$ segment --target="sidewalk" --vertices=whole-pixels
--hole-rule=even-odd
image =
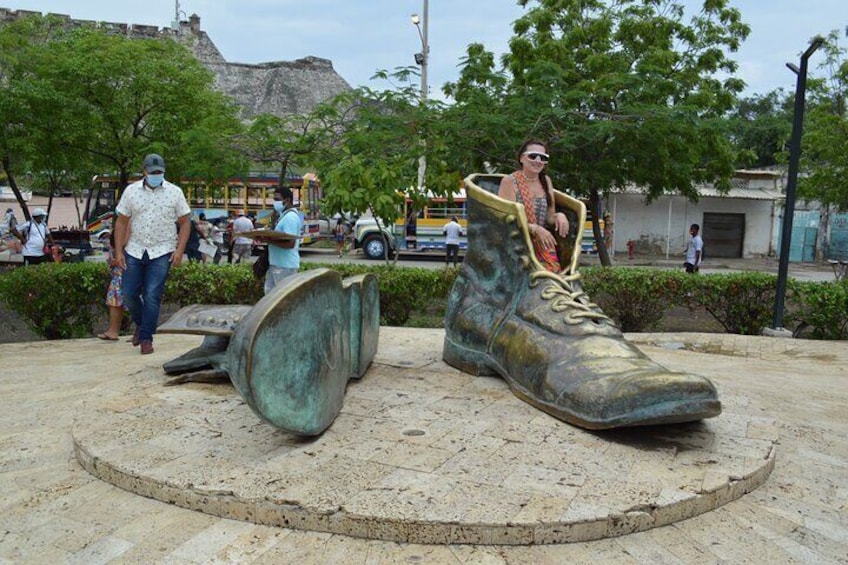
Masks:
[[[754,420],[738,433],[752,437],[778,437],[776,468],[760,488],[715,510],[668,526],[599,541],[553,545],[503,546],[481,545],[427,545],[389,542],[258,525],[191,511],[126,492],[91,476],[78,465],[71,448],[75,422],[87,423],[94,405],[122,414],[159,411],[157,397],[174,393],[154,385],[164,380],[160,365],[199,341],[193,336],[159,336],[154,355],[141,356],[125,342],[105,343],[94,339],[0,345],[0,399],[0,563],[496,563],[848,563],[848,392],[848,343],[786,340],[718,334],[630,334],[644,352],[672,370],[691,370],[715,381],[727,413],[746,413]],[[413,360],[407,353],[410,347],[432,359],[439,359],[440,330],[383,328],[374,369],[384,378]],[[469,386],[445,399],[453,413],[474,416],[491,398],[471,380]],[[229,403],[232,390],[193,385],[179,394]],[[426,364],[420,378],[409,382],[420,392],[438,375]],[[396,391],[394,403],[422,402],[419,394]],[[194,418],[214,440],[215,431],[200,412]],[[478,436],[465,428],[453,430],[456,440]],[[141,383],[153,396],[136,394],[133,383]],[[538,464],[532,455],[525,459],[528,473]],[[305,455],[316,450],[313,442],[301,443]],[[436,422],[450,434],[450,417]],[[443,500],[436,483],[432,501]],[[360,433],[373,436],[378,429],[364,428]],[[744,453],[745,445],[723,446]],[[493,441],[494,436],[483,434],[478,441]],[[537,455],[542,456],[550,449],[541,444]],[[255,432],[268,432],[257,420]],[[425,434],[419,441],[439,441]],[[527,408],[516,399],[515,408]],[[435,443],[424,448],[438,451]],[[195,442],[186,436],[186,447]]]
[[[751,271],[778,274],[779,264],[778,258],[770,257],[746,258],[718,258],[706,257],[703,263],[700,272],[704,274],[712,274]],[[833,282],[835,278],[832,267],[826,263],[790,262],[788,266],[788,276],[799,280],[823,282]],[[678,257],[672,256],[667,260],[664,256],[636,255],[632,261],[628,259],[626,253],[617,253],[613,261],[613,266],[654,267],[658,268],[683,270],[683,259],[682,255]],[[598,264],[596,257],[590,264]]]

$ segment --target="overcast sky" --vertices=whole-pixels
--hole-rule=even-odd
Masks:
[[[338,73],[351,85],[381,88],[386,85],[370,81],[375,71],[414,64],[414,53],[421,51],[421,41],[409,15],[422,12],[423,0],[183,0],[178,4],[184,15],[199,14],[202,26],[228,61],[246,63],[292,60],[310,55],[330,59]],[[764,93],[779,87],[793,91],[796,77],[785,66],[785,62],[796,62],[813,36],[848,27],[848,0],[732,0],[752,29],[750,36],[735,58],[740,64],[739,76],[749,84],[745,94]],[[512,24],[523,12],[514,0],[430,0],[429,5],[429,35],[430,53],[429,82],[431,94],[438,97],[441,85],[458,77],[458,64],[467,44],[478,41],[496,53],[504,52],[512,32]],[[178,3],[170,0],[0,0],[0,7],[66,14],[79,19],[168,26],[174,18]],[[811,77],[816,74],[815,55],[810,68]],[[684,0],[686,5],[698,5],[697,0]]]

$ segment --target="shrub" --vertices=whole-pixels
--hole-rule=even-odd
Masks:
[[[403,326],[408,322],[412,313],[425,311],[432,301],[445,301],[458,271],[454,269],[442,269],[436,270],[414,267],[414,268],[380,265],[371,266],[344,264],[346,265],[306,264],[301,266],[305,270],[316,268],[329,268],[337,271],[344,277],[369,272],[374,274],[378,279],[380,294],[380,315],[382,324],[392,326]]]
[[[761,273],[737,273],[722,275],[686,275],[682,272],[635,268],[595,268],[584,269],[583,287],[625,331],[639,331],[656,327],[668,309],[680,305],[705,309],[730,333],[756,335],[772,322],[777,277]],[[87,337],[92,334],[95,321],[105,313],[104,297],[109,278],[108,270],[103,263],[51,263],[32,267],[17,268],[0,277],[0,299],[29,322],[34,331],[49,339]],[[369,272],[379,278],[381,323],[395,326],[408,325],[441,327],[441,317],[449,291],[458,273],[457,269],[431,269],[376,265],[325,265],[304,263],[301,269],[332,268],[344,277]],[[165,301],[178,304],[254,304],[263,294],[262,283],[255,280],[249,265],[218,265],[190,263],[173,268],[166,283]],[[808,283],[790,281],[786,307],[788,320],[804,327],[811,337],[822,339],[848,339],[848,283]]]
[[[705,309],[730,333],[746,335],[758,335],[772,323],[777,286],[777,277],[771,274],[752,272],[690,276],[686,282],[687,287],[685,295],[686,301],[690,308],[699,306]]]
[[[263,283],[255,279],[249,264],[222,265],[194,262],[187,262],[171,269],[166,282],[163,302],[177,303],[181,306],[193,304],[255,304],[263,295]]]
[[[45,263],[40,265],[15,268],[0,278],[0,299],[26,320],[34,331],[47,339],[62,339],[88,337],[92,334],[95,316],[101,316],[105,310],[105,297],[110,275],[104,263]]]
[[[656,328],[666,311],[673,305],[679,302],[687,282],[685,273],[680,272],[641,268],[595,268],[584,269],[584,288],[591,298],[626,332],[637,332]]]
[[[837,340],[843,340],[848,339],[848,281],[828,283],[817,283],[793,281],[789,286],[790,294],[794,308],[787,318],[792,324],[797,326],[796,334],[805,331],[809,331],[811,337],[818,339]]]

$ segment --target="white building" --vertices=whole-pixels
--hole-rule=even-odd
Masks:
[[[613,248],[616,253],[627,253],[627,243],[631,240],[636,241],[636,252],[670,257],[682,256],[691,223],[701,225],[701,235],[705,243],[705,257],[734,257],[749,258],[776,254],[784,196],[782,192],[783,176],[779,171],[738,171],[729,194],[722,194],[712,186],[699,187],[700,198],[697,204],[680,195],[665,195],[647,205],[643,191],[634,186],[612,192],[607,200],[607,208],[613,220]]]

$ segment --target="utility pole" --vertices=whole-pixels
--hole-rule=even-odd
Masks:
[[[416,14],[411,15],[411,22],[417,27],[422,47],[422,51],[415,56],[415,62],[421,66],[421,93],[420,97],[422,106],[426,103],[428,93],[427,74],[429,59],[428,26],[429,28],[428,0],[423,0],[423,32],[422,29],[422,19]],[[422,155],[419,159],[418,180],[418,188],[424,187],[426,172],[426,156]],[[422,142],[426,145],[426,139]]]
[[[777,287],[774,311],[773,330],[783,330],[784,305],[788,273],[789,255],[795,207],[797,182],[801,150],[801,144],[805,106],[805,97],[808,63],[808,59],[824,42],[823,37],[815,37],[801,57],[800,68],[790,62],[785,65],[797,75],[793,125],[790,144],[790,157],[781,238]]]

